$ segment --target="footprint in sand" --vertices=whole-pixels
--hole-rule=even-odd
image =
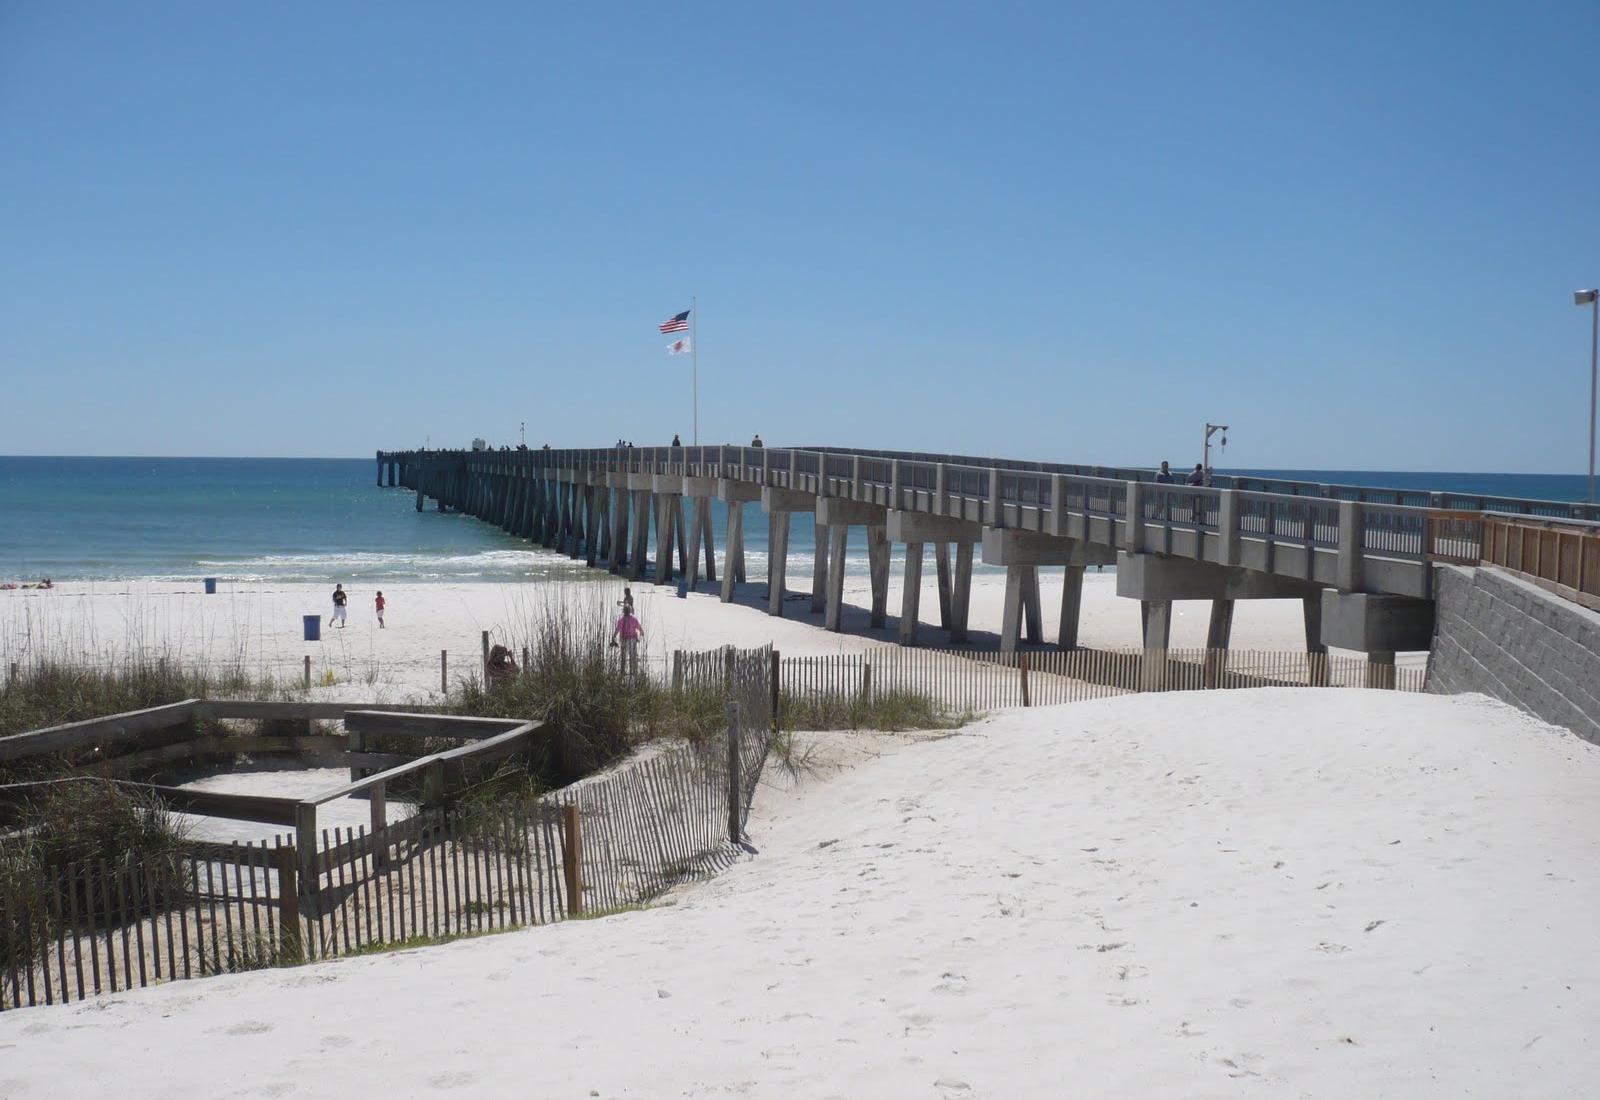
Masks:
[[[267,1021],[243,1021],[225,1029],[225,1034],[232,1036],[240,1036],[262,1034],[272,1031],[275,1025]]]
[[[427,1078],[426,1082],[431,1088],[439,1090],[451,1090],[469,1087],[476,1082],[478,1075],[470,1071],[454,1071],[437,1073]]]

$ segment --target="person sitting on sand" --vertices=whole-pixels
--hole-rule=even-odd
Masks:
[[[510,678],[518,672],[518,666],[509,648],[496,643],[490,650],[486,673],[491,686]]]
[[[342,588],[342,584],[337,584],[332,596],[333,610],[331,622],[337,622],[341,629],[345,626],[346,615],[347,595]]]
[[[622,667],[630,673],[637,673],[637,656],[638,644],[644,638],[642,624],[633,614],[631,608],[625,608],[614,629],[611,641],[611,646],[617,646],[620,639]]]

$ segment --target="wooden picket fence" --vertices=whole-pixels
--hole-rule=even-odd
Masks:
[[[1423,690],[1425,669],[1369,663],[1362,658],[1292,651],[1263,652],[1195,649],[1151,650],[1028,650],[1013,652],[886,646],[863,652],[780,659],[778,684],[783,695],[798,698],[865,699],[896,693],[918,694],[951,709],[978,712],[1006,707],[1051,705],[1139,692],[1290,686],[1374,687],[1416,692]]]
[[[313,859],[303,860],[290,835],[271,837],[265,845],[190,843],[180,854],[117,864],[73,865],[23,890],[0,877],[0,1009],[66,1002],[156,983],[339,957],[391,946],[547,923],[646,901],[678,883],[709,875],[734,860],[771,738],[772,650],[715,652],[716,667],[733,675],[726,736],[666,744],[531,803],[507,807],[426,809],[370,833],[365,827],[321,830]],[[687,662],[687,668],[711,667],[710,658]]]

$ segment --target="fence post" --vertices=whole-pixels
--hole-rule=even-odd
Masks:
[[[448,695],[447,650],[441,650],[441,663],[440,667],[441,671],[441,693]]]
[[[1017,653],[1022,704],[1025,708],[1031,706],[1029,682],[1029,673],[1028,656],[1025,650]]]
[[[487,689],[489,681],[489,632],[485,629],[481,634],[481,673],[483,685]]]
[[[309,691],[311,687],[311,656],[308,654],[304,656],[303,665],[304,688]]]
[[[302,885],[308,892],[319,888],[320,881],[317,868],[317,826],[318,808],[315,802],[299,802],[296,807],[296,842],[294,847],[297,851]]]
[[[297,876],[297,849],[293,845],[275,849],[279,910],[280,950],[279,957],[281,962],[297,963],[303,960]]]
[[[563,866],[567,898],[567,913],[569,917],[583,915],[581,859],[581,819],[577,805],[570,803],[562,806],[563,832]]]
[[[869,656],[863,655],[863,673],[861,691],[861,699],[864,704],[870,704],[872,689],[872,666]]]
[[[728,791],[728,835],[730,843],[739,844],[742,838],[742,802],[740,776],[740,710],[738,702],[728,702],[726,710],[728,729],[727,739]]]
[[[780,652],[773,649],[770,653],[770,670],[769,681],[771,704],[771,730],[775,734],[780,730],[781,670]]]
[[[388,844],[386,834],[387,825],[386,802],[386,784],[381,782],[369,788],[369,820],[371,831],[370,841],[375,850],[375,867],[385,867],[388,863]]]
[[[672,655],[671,678],[672,689],[675,694],[681,694],[683,687],[683,677],[682,666],[683,650],[674,650]]]
[[[14,661],[9,664],[8,683],[8,687],[14,686],[19,678],[19,664]]]

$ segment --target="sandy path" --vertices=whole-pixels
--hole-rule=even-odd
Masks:
[[[345,963],[171,985],[74,1007],[0,1016],[0,1096],[75,1097],[114,1077],[123,1096],[434,1094],[585,1096],[893,1096],[1056,1097],[1071,1089],[1098,1096],[1422,1097],[1582,1095],[1599,1071],[1600,955],[1584,949],[1600,899],[1593,805],[1600,783],[1600,750],[1487,701],[1357,692],[1263,692],[1140,697],[997,716],[961,735],[892,751],[788,799],[764,792],[751,832],[760,854],[664,908]]]

